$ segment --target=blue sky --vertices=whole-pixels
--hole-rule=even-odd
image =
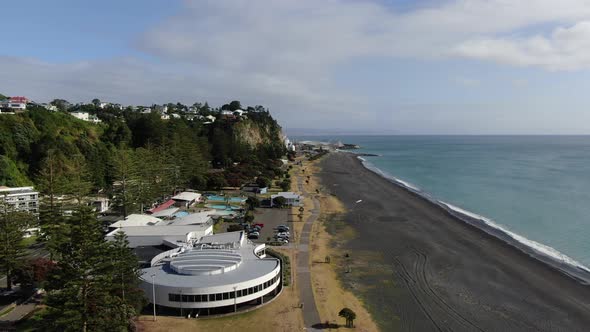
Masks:
[[[284,127],[358,131],[370,133],[437,134],[590,134],[590,75],[590,4],[581,0],[531,0],[527,1],[481,0],[414,1],[408,0],[300,0],[272,1],[256,0],[112,1],[42,1],[23,0],[4,3],[3,13],[21,13],[3,16],[1,23],[4,46],[0,51],[0,94],[25,95],[39,101],[63,98],[76,102],[96,98],[126,104],[208,101],[215,106],[237,98],[245,104],[268,106]]]

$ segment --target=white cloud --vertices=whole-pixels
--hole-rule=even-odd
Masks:
[[[461,56],[519,66],[538,66],[553,70],[573,70],[590,68],[590,21],[582,21],[569,28],[557,27],[549,37],[538,35],[527,38],[502,38],[478,39],[467,41],[457,46],[451,53]]]
[[[126,103],[145,103],[171,101],[191,102],[206,99],[217,105],[234,97],[248,104],[265,104],[278,111],[283,121],[297,120],[296,126],[309,125],[309,119],[318,119],[311,124],[324,125],[328,121],[356,121],[367,124],[375,118],[370,103],[353,91],[341,89],[334,74],[336,70],[345,70],[353,60],[376,57],[433,59],[448,58],[468,58],[519,66],[533,66],[554,70],[590,68],[590,0],[449,0],[406,12],[397,12],[376,1],[318,0],[185,0],[182,11],[159,22],[131,43],[140,51],[157,58],[152,62],[135,58],[94,60],[62,64],[49,63],[31,59],[0,57],[0,84],[6,93],[20,94],[22,90],[39,99],[64,97],[75,100],[89,100],[95,97]],[[459,76],[454,82],[472,86],[479,83]],[[540,27],[553,27],[553,32],[547,35],[538,32]],[[300,112],[310,114],[310,118],[299,116]]]

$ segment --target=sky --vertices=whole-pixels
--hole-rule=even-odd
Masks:
[[[41,103],[60,97],[72,102],[88,102],[94,98],[124,104],[146,105],[171,102],[190,104],[207,101],[210,105],[219,106],[232,100],[240,100],[243,105],[265,105],[288,132],[297,128],[328,132],[390,134],[590,134],[590,0],[260,0],[114,0],[92,1],[66,0],[11,0],[3,4],[3,45],[0,49],[0,94],[23,95]]]

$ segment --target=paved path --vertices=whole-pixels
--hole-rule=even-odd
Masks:
[[[313,293],[312,286],[310,268],[310,262],[309,249],[311,229],[314,222],[318,219],[320,212],[320,202],[314,197],[312,197],[314,208],[310,211],[311,215],[306,220],[301,232],[298,248],[297,267],[297,281],[300,294],[300,298],[303,305],[303,315],[305,325],[308,331],[314,330],[311,326],[321,323],[321,320],[316,305]],[[297,177],[299,191],[303,196],[308,195],[303,186],[301,177]]]
[[[11,311],[7,314],[1,317],[0,318],[0,322],[16,322],[18,321],[35,309],[36,305],[37,304],[21,304],[23,305],[18,305]]]

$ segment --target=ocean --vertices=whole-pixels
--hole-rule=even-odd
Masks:
[[[363,157],[366,166],[386,177],[450,208],[451,212],[477,220],[499,230],[502,234],[543,254],[575,266],[590,267],[590,136],[311,136],[307,137],[293,137],[294,140],[337,141],[361,145],[361,149],[352,152],[374,154],[378,157]]]

